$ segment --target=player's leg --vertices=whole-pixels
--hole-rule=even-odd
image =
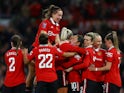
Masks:
[[[26,93],[31,93],[33,88],[32,89],[33,84],[33,80],[35,75],[35,70],[34,63],[31,62],[28,66],[28,72],[26,80],[26,91],[25,89]]]

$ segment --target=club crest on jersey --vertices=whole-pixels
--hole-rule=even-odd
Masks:
[[[59,29],[59,27],[56,27],[57,32]]]
[[[103,53],[99,51],[98,53],[97,51],[97,55],[101,56],[102,54]]]
[[[42,28],[46,28],[47,24],[48,23],[43,22],[45,23],[42,23]]]
[[[53,28],[53,26],[50,27]]]

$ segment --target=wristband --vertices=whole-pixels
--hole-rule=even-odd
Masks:
[[[98,68],[95,68],[95,71],[98,71]]]

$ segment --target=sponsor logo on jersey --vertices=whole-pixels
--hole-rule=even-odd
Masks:
[[[113,53],[109,52],[106,53],[107,57],[112,57],[113,55]]]
[[[102,61],[102,59],[96,57],[96,59],[94,60],[98,61]]]
[[[52,31],[48,31],[48,35],[51,36],[55,36],[57,35],[52,32]]]

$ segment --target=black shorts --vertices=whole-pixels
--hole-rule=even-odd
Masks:
[[[103,93],[104,83],[102,82],[97,82],[97,87],[96,85],[97,88],[96,93]]]
[[[58,84],[58,88],[65,87],[67,86],[66,73],[65,72],[61,70],[57,70],[56,73],[57,71],[58,81],[57,79]]]
[[[8,87],[4,85],[3,88],[2,93],[25,93],[25,84],[21,84],[13,87]]]
[[[102,87],[103,83],[94,81],[88,79],[84,79],[83,83],[82,81],[82,88],[83,86],[82,91],[81,93],[103,93],[103,85]]]
[[[44,81],[37,82],[37,84],[35,88],[35,93],[57,93],[57,80],[53,82],[42,82]]]
[[[104,86],[105,86],[104,93],[120,93],[120,87],[117,86],[111,83],[105,83]]]
[[[80,93],[80,83],[78,82],[73,82],[69,84],[68,85],[68,93]]]

